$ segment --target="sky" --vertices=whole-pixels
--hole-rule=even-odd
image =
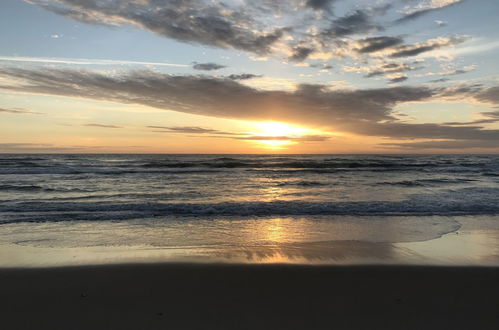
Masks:
[[[498,153],[499,146],[499,0],[224,0],[1,0],[0,5],[0,153],[383,153]]]

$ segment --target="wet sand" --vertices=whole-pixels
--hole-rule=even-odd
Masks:
[[[165,263],[161,264],[136,264],[39,268],[24,269],[18,268],[0,270],[0,309],[2,329],[94,329],[312,329],[499,329],[499,267],[357,266],[323,266],[236,264],[197,264]]]

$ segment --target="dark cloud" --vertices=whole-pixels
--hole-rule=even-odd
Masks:
[[[392,7],[393,9],[393,4],[387,4],[380,6],[371,8],[370,11],[372,14],[382,16],[386,14]]]
[[[3,113],[20,114],[30,114],[41,115],[45,113],[30,110],[24,109],[20,109],[16,108],[14,109],[0,108],[0,113],[3,112]]]
[[[309,64],[309,66],[313,68],[317,68],[323,70],[329,70],[333,68],[333,66],[328,64],[322,63],[315,63],[313,64]]]
[[[362,53],[368,53],[375,52],[391,47],[399,45],[403,43],[403,39],[398,37],[391,37],[384,36],[380,37],[376,37],[363,39],[358,41],[360,48],[355,51]]]
[[[254,78],[261,77],[261,75],[247,74],[232,74],[226,77],[232,80],[246,80]]]
[[[499,130],[487,130],[483,129],[479,126],[459,126],[459,127],[442,124],[412,124],[397,122],[389,122],[372,125],[368,128],[370,133],[377,136],[383,136],[391,138],[399,138],[404,139],[408,138],[415,139],[447,139],[497,141],[499,140]]]
[[[448,122],[443,124],[443,125],[456,126],[465,126],[476,125],[480,125],[498,122],[499,121],[499,117],[495,118],[485,119],[482,119],[469,122]]]
[[[307,0],[305,4],[306,4],[306,6],[314,9],[315,10],[327,10],[329,9],[331,5],[335,0]]]
[[[499,104],[499,87],[490,87],[480,92],[476,97],[478,100],[489,103]]]
[[[428,8],[417,10],[411,13],[405,15],[394,22],[395,24],[399,24],[406,23],[410,21],[414,20],[420,17],[436,11],[440,11],[441,10],[458,4],[463,2],[462,0],[458,0],[458,1],[444,5],[440,7],[432,8]]]
[[[91,127],[108,128],[116,129],[119,128],[123,128],[122,126],[110,125],[104,124],[91,123],[83,125],[87,127]]]
[[[449,141],[427,141],[421,142],[399,143],[383,143],[382,145],[389,147],[401,148],[408,149],[416,150],[435,149],[442,149],[446,150],[455,149],[457,150],[462,149],[492,149],[496,148],[499,149],[499,142],[491,140],[487,141],[479,140],[451,140]]]
[[[450,81],[450,79],[446,78],[439,78],[441,79],[430,80],[429,83],[438,83]]]
[[[107,75],[93,71],[48,68],[38,69],[0,68],[0,77],[17,82],[16,84],[0,85],[0,89],[19,92],[36,93],[103,100],[129,104],[139,104],[157,108],[213,117],[254,120],[273,120],[324,127],[334,130],[364,135],[399,138],[454,139],[481,140],[499,140],[499,130],[485,130],[478,126],[457,127],[448,125],[428,124],[411,124],[398,122],[393,115],[395,105],[407,102],[430,100],[435,97],[455,98],[472,97],[487,103],[497,102],[497,87],[486,89],[478,85],[462,86],[450,89],[432,88],[425,86],[412,87],[406,86],[361,90],[331,90],[321,85],[299,85],[295,91],[271,91],[256,89],[226,78],[199,76],[176,76],[144,71],[137,71],[119,75]]]
[[[310,54],[314,52],[314,50],[310,48],[304,47],[297,47],[293,49],[293,53],[289,58],[289,60],[293,61],[300,62],[306,59]]]
[[[334,20],[330,28],[326,29],[322,34],[327,37],[343,37],[362,33],[366,33],[375,30],[382,30],[382,26],[373,23],[368,13],[362,10],[356,10],[356,11],[346,16]]]
[[[222,69],[227,67],[226,66],[214,63],[194,63],[193,65],[193,69],[197,70],[210,71]]]
[[[323,123],[325,119],[334,123],[335,119],[362,120],[379,120],[388,119],[392,104],[400,102],[424,99],[431,96],[432,92],[424,87],[397,89],[380,89],[353,91],[331,91],[320,85],[300,85],[296,92],[265,91],[252,88],[230,79],[201,76],[176,76],[140,71],[117,76],[110,76],[92,71],[61,69],[46,69],[34,70],[14,68],[0,68],[0,76],[22,81],[21,85],[5,85],[0,87],[9,90],[108,100],[124,103],[142,104],[158,108],[175,110],[183,112],[221,117],[253,119],[269,119],[288,118],[296,121],[301,120],[305,112],[308,120]]]
[[[406,76],[400,76],[398,77],[392,78],[388,81],[391,83],[397,83],[402,82],[407,80],[409,78]]]
[[[464,36],[456,36],[448,38],[440,38],[419,43],[412,45],[408,45],[397,47],[395,52],[389,55],[391,58],[395,58],[415,56],[420,54],[426,52],[442,48],[456,45],[466,41],[468,38]]]

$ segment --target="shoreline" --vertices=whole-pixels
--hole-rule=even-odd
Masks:
[[[132,264],[190,263],[263,264],[323,265],[353,266],[360,265],[455,266],[499,266],[499,231],[496,218],[481,219],[481,225],[472,219],[460,220],[461,225],[459,229],[436,238],[422,241],[390,242],[365,241],[352,239],[320,241],[286,242],[284,237],[277,237],[284,242],[275,241],[263,244],[255,242],[227,244],[172,246],[129,245],[57,246],[55,240],[46,242],[41,240],[16,242],[14,237],[5,232],[4,237],[12,241],[0,244],[0,268],[39,268],[69,266]],[[14,234],[27,231],[17,230]],[[64,233],[62,226],[58,232]],[[53,234],[47,232],[48,238]],[[30,232],[36,232],[31,227]]]
[[[155,264],[132,264],[38,268],[0,268],[0,284],[2,324],[9,330],[20,329],[214,329],[482,329],[496,329],[499,325],[499,267],[389,266],[330,266],[320,265],[159,263]]]

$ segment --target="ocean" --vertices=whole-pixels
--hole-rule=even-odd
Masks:
[[[207,261],[214,256],[218,258],[277,261],[312,259],[306,253],[321,261],[348,259],[343,252],[356,251],[362,256],[387,244],[429,241],[461,230],[463,225],[478,224],[481,229],[495,229],[499,220],[499,156],[495,155],[141,155],[133,154],[107,155],[26,155],[2,154],[0,158],[0,246],[4,246],[0,261],[7,263],[26,258],[23,248],[44,252],[45,256],[55,249],[82,249],[86,251],[119,249],[121,257],[144,255],[144,251],[165,260],[194,257]],[[83,258],[79,250],[75,258]]]

